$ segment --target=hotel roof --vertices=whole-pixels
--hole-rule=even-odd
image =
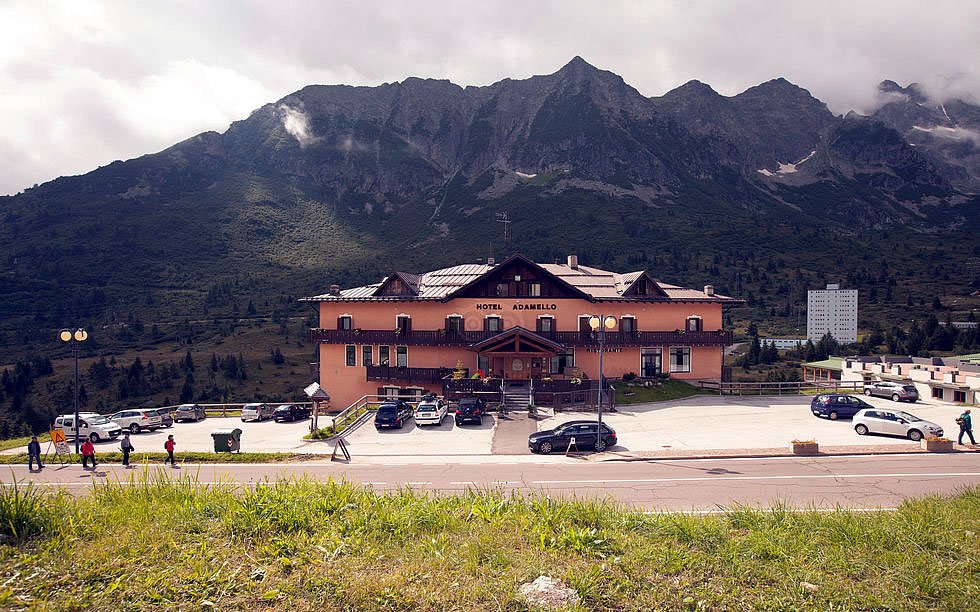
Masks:
[[[664,283],[652,278],[644,271],[617,273],[583,265],[570,266],[564,263],[542,264],[531,262],[522,256],[516,255],[499,264],[463,264],[419,274],[395,272],[377,283],[304,298],[300,301],[396,301],[417,300],[446,301],[453,298],[456,292],[476,282],[490,272],[518,259],[538,268],[581,293],[583,298],[593,300],[670,301],[691,301],[740,304],[743,300]],[[626,295],[631,286],[642,277],[649,278],[662,293],[656,297]],[[377,295],[378,290],[393,277],[401,278],[413,291],[413,295]]]

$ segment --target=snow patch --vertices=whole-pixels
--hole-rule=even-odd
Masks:
[[[515,171],[515,174],[519,177],[523,179],[532,179],[536,177],[538,173],[527,174],[529,173],[524,173],[519,171]]]
[[[756,171],[765,176],[785,175],[797,172],[799,164],[801,165],[812,158],[816,154],[816,150],[813,150],[806,156],[795,163],[787,163],[777,162],[779,167],[775,173],[764,168]]]
[[[947,112],[945,108],[944,104],[940,103],[940,107],[942,110],[944,114],[944,115],[948,121],[952,121]]]

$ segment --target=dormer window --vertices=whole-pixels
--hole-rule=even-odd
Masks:
[[[349,330],[353,329],[352,319],[352,315],[345,314],[338,317],[337,330]]]
[[[697,316],[691,316],[687,318],[686,331],[691,332],[698,332],[702,331],[702,318]]]

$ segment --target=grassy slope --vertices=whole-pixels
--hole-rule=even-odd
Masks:
[[[627,383],[621,382],[614,383],[616,390],[616,405],[625,405],[665,401],[709,393],[685,382],[676,380],[667,380],[659,384],[655,383],[653,387],[645,388],[640,381],[631,386]],[[633,395],[625,395],[626,390],[631,391]]]
[[[143,479],[126,486],[104,485],[81,497],[20,491],[0,496],[0,529],[6,536],[0,546],[0,606],[19,607],[29,603],[47,609],[169,608],[391,610],[522,610],[517,587],[543,573],[563,579],[583,597],[582,609],[635,610],[666,609],[887,609],[891,610],[970,609],[976,600],[980,490],[971,489],[952,499],[931,498],[907,502],[894,512],[865,513],[732,509],[722,516],[642,515],[605,503],[569,502],[474,492],[455,497],[429,497],[413,491],[378,494],[346,484],[281,483],[238,491],[199,485],[188,478],[176,484]],[[10,537],[15,526],[22,538]]]

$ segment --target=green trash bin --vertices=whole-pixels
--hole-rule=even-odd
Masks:
[[[240,441],[242,430],[238,428],[224,428],[215,430],[211,433],[214,443],[214,452],[229,452],[236,451],[240,452]]]

